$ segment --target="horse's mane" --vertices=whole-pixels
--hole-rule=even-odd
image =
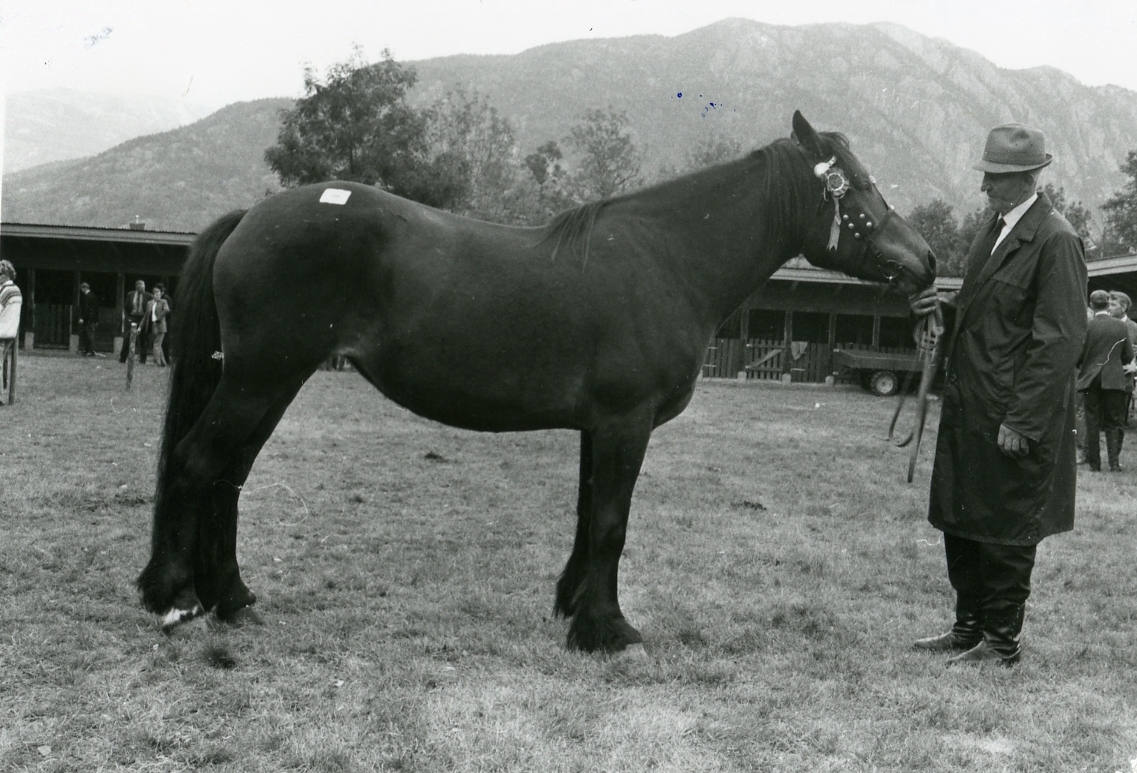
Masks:
[[[800,208],[814,179],[811,174],[803,170],[802,150],[794,139],[782,138],[751,152],[747,156],[693,172],[632,193],[587,203],[560,213],[544,227],[541,241],[555,240],[553,260],[565,245],[574,255],[579,247],[583,247],[583,264],[587,264],[591,234],[598,215],[611,201],[654,191],[663,191],[674,186],[687,186],[693,178],[722,173],[725,168],[747,163],[753,168],[753,185],[764,193],[764,208],[755,215],[763,218],[776,240],[789,236],[801,220]],[[847,137],[839,132],[819,132],[827,142],[829,152],[837,157],[838,163],[850,176],[852,185],[862,187],[869,183],[867,171],[851,151]]]
[[[763,173],[756,183],[764,192],[765,207],[761,214],[770,230],[771,242],[791,237],[800,238],[797,230],[803,222],[814,214],[814,210],[809,208],[811,197],[816,195],[817,181],[809,167],[812,162],[803,163],[803,150],[795,138],[783,138],[775,141],[751,153],[750,158],[757,160]],[[826,155],[836,157],[837,163],[850,177],[850,184],[857,189],[865,189],[871,185],[871,178],[863,165],[852,152],[848,139],[843,133],[826,131],[818,133],[824,142]],[[820,197],[816,200],[818,206],[825,200]]]
[[[558,214],[545,228],[541,241],[556,240],[552,257],[554,261],[561,247],[567,245],[571,253],[575,253],[578,245],[583,241],[583,264],[587,265],[590,237],[597,215],[612,199],[603,199],[582,205]]]

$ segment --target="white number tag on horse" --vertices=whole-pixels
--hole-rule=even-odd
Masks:
[[[351,195],[351,191],[332,188],[328,188],[323,191],[319,200],[320,203],[325,203],[339,205],[344,205],[348,200]]]

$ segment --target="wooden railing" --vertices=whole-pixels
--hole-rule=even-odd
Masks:
[[[717,338],[712,340],[703,368],[703,376],[713,378],[737,378],[739,372],[745,372],[747,379],[768,380],[780,380],[787,371],[794,382],[824,382],[827,376],[835,375],[838,383],[853,383],[854,379],[835,371],[833,352],[826,343],[798,342],[787,349],[784,341],[750,339],[744,343],[739,339]],[[872,350],[870,345],[838,344],[833,349]],[[878,347],[876,351],[894,353],[914,350],[895,347]]]

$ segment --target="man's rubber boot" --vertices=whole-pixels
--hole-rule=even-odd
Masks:
[[[982,617],[978,605],[972,602],[957,596],[956,611],[956,621],[951,630],[943,634],[917,640],[913,645],[914,648],[925,651],[940,652],[963,651],[971,649],[983,640]]]
[[[983,640],[974,647],[963,653],[948,660],[948,664],[991,662],[1010,667],[1021,660],[1021,633],[1026,605],[1010,605],[992,610],[985,610],[983,617]]]

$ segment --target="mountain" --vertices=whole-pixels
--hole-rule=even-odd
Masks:
[[[293,106],[292,99],[270,99],[232,104],[187,127],[133,139],[97,156],[39,167],[4,176],[2,211],[3,221],[11,222],[122,227],[139,216],[151,230],[197,231],[228,210],[248,206],[281,186],[263,160],[264,149],[276,142],[279,110]]]
[[[677,37],[646,36],[549,44],[510,56],[453,56],[407,63],[419,74],[412,100],[428,105],[457,86],[483,94],[515,127],[522,157],[550,139],[562,140],[586,109],[614,107],[627,113],[649,177],[662,167],[682,168],[695,145],[707,136],[737,139],[743,148],[755,148],[788,134],[791,112],[799,108],[818,129],[841,130],[880,183],[883,194],[903,213],[938,196],[953,205],[959,218],[983,204],[971,163],[980,156],[988,129],[1015,120],[1044,129],[1055,160],[1043,179],[1064,187],[1068,200],[1080,200],[1093,209],[1126,182],[1117,167],[1137,144],[1137,93],[1116,87],[1088,87],[1052,67],[1005,71],[971,51],[889,24],[784,27],[731,18]],[[127,142],[93,158],[4,176],[3,220],[120,226],[139,214],[155,227],[195,230],[230,208],[250,205],[276,185],[262,154],[275,141],[278,109],[291,105],[287,99],[234,104],[193,125]]]
[[[867,25],[832,24],[785,27],[732,18],[674,38],[651,36],[545,45],[508,57],[457,56],[416,62],[419,93],[441,96],[449,84],[466,82],[484,93],[518,128],[525,149],[562,136],[586,108],[612,106],[627,112],[647,154],[649,170],[667,163],[682,168],[689,150],[708,132],[736,139],[749,149],[788,134],[791,112],[799,108],[817,128],[843,131],[884,188],[885,195],[902,211],[940,196],[956,207],[960,215],[981,205],[978,174],[969,167],[981,154],[988,129],[1015,120],[1044,130],[1056,159],[1046,178],[1064,186],[1069,197],[1096,206],[1126,181],[1117,169],[1129,149],[1137,148],[1137,93],[1115,87],[1090,88],[1056,69],[1002,70],[972,51],[886,23]]]
[[[4,139],[4,173],[11,172],[47,163],[83,157],[101,152],[132,138],[186,125],[210,114],[208,108],[169,98],[94,94],[60,88],[8,95],[6,102],[6,119]]]

